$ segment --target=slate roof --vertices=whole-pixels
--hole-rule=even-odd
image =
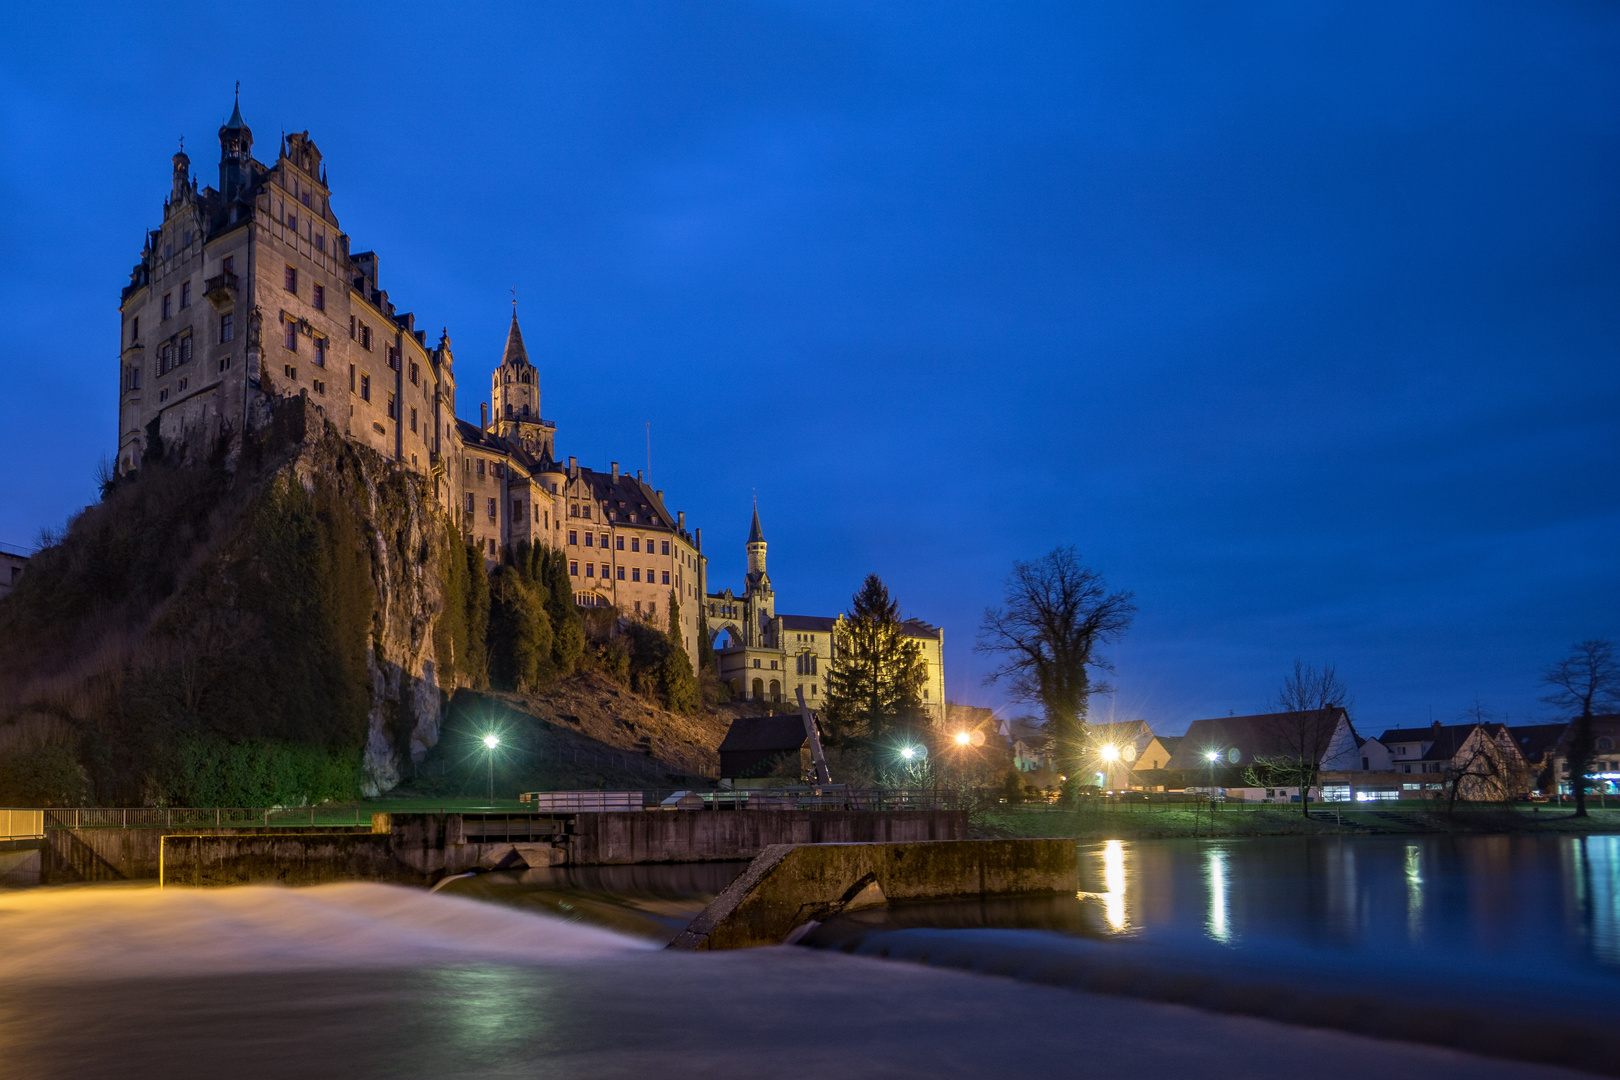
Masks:
[[[805,632],[818,632],[831,633],[835,626],[836,618],[830,617],[795,615],[781,615],[783,629],[788,631]]]
[[[749,544],[765,542],[760,522],[756,504],[753,509],[753,516],[749,536],[747,542]]]
[[[918,619],[904,619],[901,625],[902,630],[907,636],[935,640],[940,639],[940,631],[938,627],[924,622]]]
[[[1545,756],[1556,746],[1568,726],[1565,722],[1551,724],[1525,725],[1512,726],[1508,729],[1526,760],[1537,765],[1545,760]]]
[[[502,366],[529,365],[529,361],[523,341],[516,314],[514,310],[505,349],[503,355]]]
[[[783,752],[796,751],[805,745],[807,736],[802,718],[797,716],[769,716],[754,718],[740,718],[733,721],[718,749],[720,753],[743,752]]]
[[[1304,717],[1304,723],[1321,726],[1320,739],[1324,755],[1330,750],[1329,741],[1340,720],[1347,716],[1341,707],[1308,714],[1292,713],[1259,714],[1194,720],[1172,753],[1166,767],[1172,769],[1206,769],[1210,764],[1203,755],[1210,749],[1217,749],[1223,755],[1216,765],[1251,765],[1257,756],[1287,754],[1289,749],[1285,744],[1283,728],[1296,722],[1295,718]],[[1234,748],[1240,753],[1235,763],[1226,755]]]

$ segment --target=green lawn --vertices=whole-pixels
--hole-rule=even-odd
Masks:
[[[1212,813],[1207,807],[1123,805],[1067,810],[1037,807],[1005,806],[973,815],[974,834],[989,837],[1044,837],[1086,839],[1288,835],[1337,835],[1423,833],[1620,833],[1620,809],[1589,809],[1588,819],[1574,819],[1572,809],[1521,804],[1459,806],[1456,811],[1385,804],[1375,809],[1331,804],[1313,805],[1308,820],[1297,806],[1274,805],[1238,806],[1228,804]]]

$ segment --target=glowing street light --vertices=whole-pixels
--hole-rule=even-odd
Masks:
[[[1121,755],[1120,751],[1116,746],[1109,745],[1103,747],[1100,752],[1100,755],[1104,761],[1111,762],[1118,761]]]
[[[955,743],[960,746],[966,746],[970,744],[972,738],[970,733],[966,731],[959,731],[954,737]]]
[[[913,747],[902,747],[899,753],[901,758],[907,761],[913,760],[917,755],[917,750]]]
[[[500,744],[499,736],[490,732],[483,737],[482,742],[486,750],[486,757],[488,769],[488,803],[493,806],[493,762],[494,752]]]

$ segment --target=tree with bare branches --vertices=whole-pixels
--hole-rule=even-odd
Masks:
[[[1542,681],[1550,690],[1541,700],[1558,708],[1575,713],[1565,742],[1565,751],[1576,808],[1575,817],[1585,817],[1590,761],[1594,748],[1593,717],[1620,708],[1620,666],[1615,659],[1612,643],[1605,639],[1589,639],[1574,646],[1568,656],[1544,671]]]
[[[1448,814],[1453,811],[1458,800],[1480,799],[1504,801],[1528,789],[1528,769],[1522,754],[1504,725],[1495,720],[1477,697],[1458,719],[1469,727],[1468,733],[1456,742],[1445,775]]]
[[[1277,785],[1299,788],[1301,813],[1308,818],[1310,790],[1319,786],[1321,764],[1331,748],[1341,712],[1349,709],[1350,693],[1331,663],[1319,668],[1296,658],[1291,673],[1284,678],[1273,700],[1274,711],[1264,727],[1272,752],[1257,756],[1252,771],[1266,777],[1266,786]]]
[[[996,656],[1000,661],[985,678],[986,685],[1004,681],[1013,699],[1040,705],[1064,772],[1074,776],[1078,771],[1085,741],[1084,726],[1090,695],[1112,690],[1105,682],[1094,680],[1093,673],[1113,670],[1097,647],[1120,639],[1136,611],[1130,591],[1110,591],[1100,573],[1084,565],[1074,547],[1059,547],[1036,560],[1016,562],[1004,586],[1003,604],[985,612],[974,651]]]

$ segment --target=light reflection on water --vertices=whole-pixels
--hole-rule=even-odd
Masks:
[[[1186,944],[1195,938],[1229,947],[1263,950],[1283,943],[1394,960],[1444,953],[1449,963],[1466,956],[1483,965],[1548,973],[1553,969],[1578,967],[1620,976],[1620,836],[1560,837],[1447,837],[1267,838],[1207,841],[1117,841],[1081,845],[1081,934]]]

